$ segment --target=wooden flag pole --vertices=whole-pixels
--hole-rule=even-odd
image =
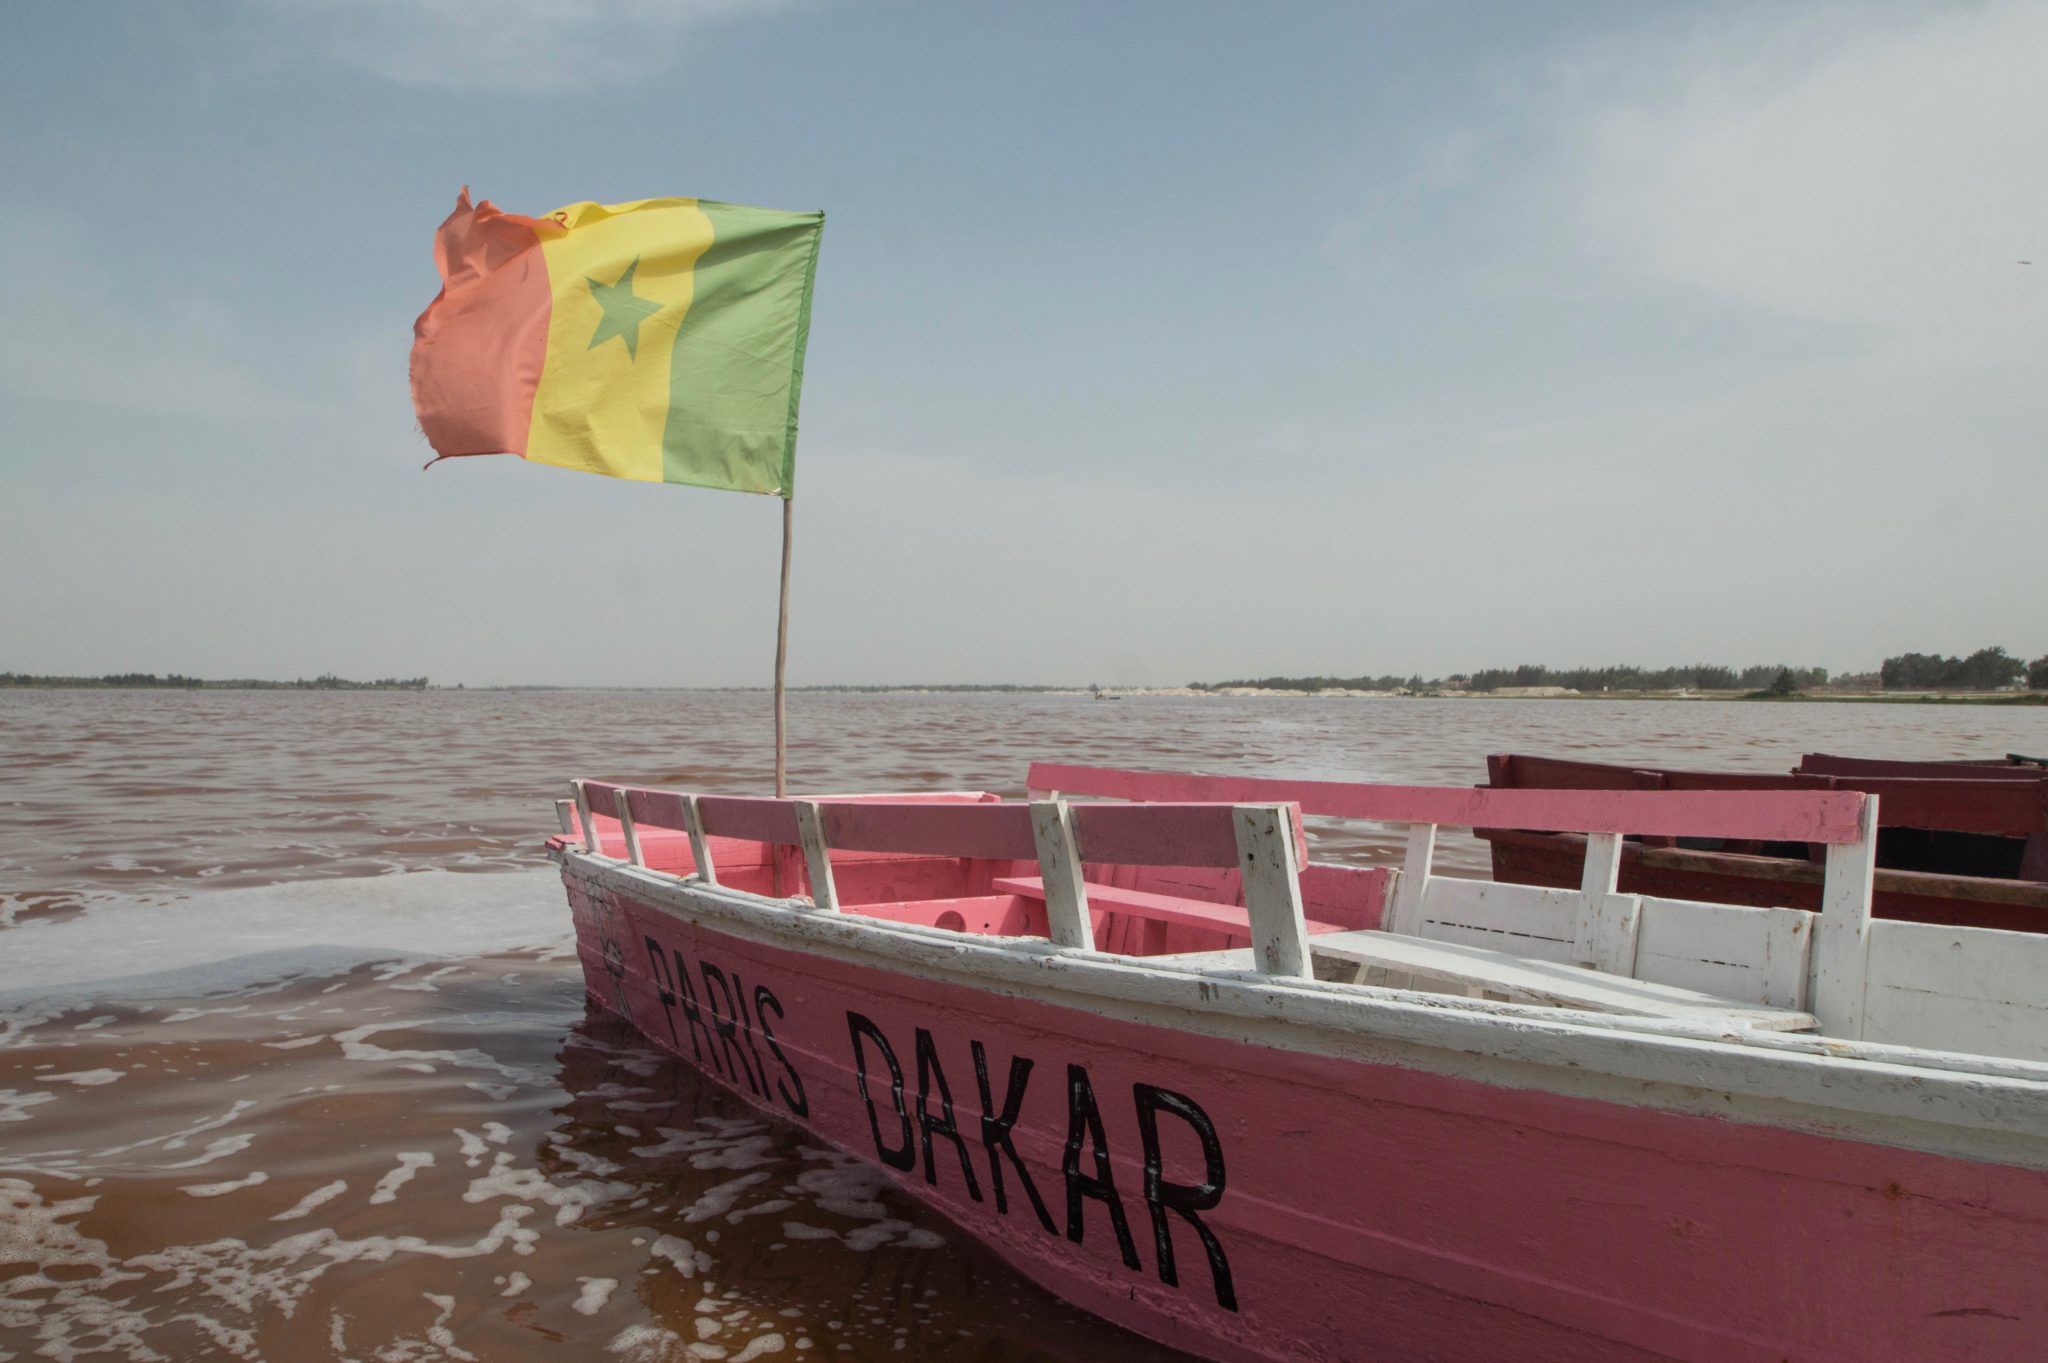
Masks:
[[[776,798],[786,797],[786,697],[785,678],[787,651],[791,563],[792,498],[786,496],[783,500],[780,594],[774,677],[774,785]]]

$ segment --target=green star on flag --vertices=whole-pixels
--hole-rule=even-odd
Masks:
[[[637,360],[637,341],[640,324],[661,312],[661,305],[632,293],[632,280],[640,262],[637,256],[614,284],[606,284],[593,277],[586,276],[587,283],[603,314],[588,347],[593,349],[614,336],[622,339],[631,359]]]

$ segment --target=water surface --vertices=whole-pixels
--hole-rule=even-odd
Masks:
[[[1165,1360],[1177,1357],[1064,1308],[857,1162],[753,1113],[608,1018],[586,1015],[559,896],[536,853],[567,778],[584,775],[704,790],[761,792],[769,786],[769,712],[765,696],[663,693],[0,692],[0,1359],[704,1359]],[[1776,772],[1809,750],[1934,759],[2048,750],[2048,713],[2016,708],[1629,702],[796,695],[791,780],[805,791],[970,788],[1018,793],[1031,758],[1318,778],[1473,783],[1493,750]],[[1359,863],[1394,856],[1391,833],[1318,823],[1316,854]],[[1477,870],[1483,854],[1469,839],[1446,844],[1449,869]]]

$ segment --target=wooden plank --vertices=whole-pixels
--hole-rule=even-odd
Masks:
[[[2048,935],[1882,920],[1871,925],[1864,1039],[1873,1041],[2033,1060],[2048,1060]]]
[[[1701,992],[1644,981],[1621,979],[1565,963],[1533,960],[1512,953],[1362,930],[1319,936],[1310,941],[1313,955],[1375,968],[1403,971],[1508,996],[1509,1000],[1627,1015],[1699,1020],[1725,1020],[1740,1025],[1795,1031],[1813,1028],[1816,1020],[1802,1012],[1759,1007]]]
[[[571,783],[585,852],[590,855],[603,856],[601,842],[592,810],[587,781],[579,779]]]
[[[1829,1035],[1853,1040],[1862,1037],[1879,800],[1869,796],[1862,811],[1859,841],[1828,847],[1821,917],[1815,936],[1812,1007]]]
[[[576,805],[574,799],[558,799],[554,802],[561,834],[572,836],[576,833]]]
[[[1238,906],[1090,882],[1086,883],[1088,902],[1093,909],[1192,927],[1214,929],[1249,936],[1251,928],[1247,910]],[[991,891],[1042,900],[1047,896],[1044,882],[1036,876],[993,877]],[[1306,930],[1311,934],[1334,933],[1348,930],[1334,924],[1305,919]]]
[[[797,846],[801,840],[792,801],[767,798],[699,795],[697,799],[699,815],[706,833],[781,846]]]
[[[1094,863],[1236,868],[1238,856],[1232,809],[1229,805],[1202,803],[1160,803],[1156,804],[1085,804],[1069,806],[1077,846],[1085,862]]]
[[[1255,969],[1254,955],[1251,947],[1225,948],[1207,951],[1172,953],[1145,957],[1144,964],[1148,966],[1190,967],[1206,970],[1229,970],[1251,972]]]
[[[1815,915],[1804,910],[1705,903],[1645,896],[1641,901],[1641,927],[1634,976],[1772,1007],[1806,1008]]]
[[[685,797],[675,792],[635,787],[624,788],[636,825],[645,828],[682,829],[682,802]]]
[[[1488,758],[1489,786],[1496,788],[1527,788],[1551,790],[1624,790],[1661,788],[1661,782],[1644,779],[1657,773],[1627,764],[1605,763],[1519,754],[1491,754]]]
[[[1057,799],[1032,802],[1028,807],[1035,852],[1047,911],[1049,937],[1057,945],[1091,951],[1096,949],[1088,899],[1068,808]]]
[[[1431,879],[1431,868],[1437,830],[1434,824],[1418,823],[1409,825],[1403,863],[1394,887],[1393,902],[1384,919],[1388,931],[1420,935],[1423,921],[1423,905]]]
[[[1623,838],[1615,833],[1588,834],[1581,886],[1582,900],[1574,922],[1573,962],[1611,974],[1635,976],[1641,901],[1635,896],[1618,894]]]
[[[1265,974],[1312,978],[1290,810],[1286,805],[1244,805],[1232,810],[1236,841],[1256,967]]]
[[[830,863],[829,846],[825,838],[819,806],[813,801],[793,801],[792,805],[814,905],[821,911],[837,912],[839,905]]]
[[[1423,899],[1420,928],[1414,935],[1437,941],[1515,952],[1535,959],[1564,963],[1570,962],[1580,897],[1577,891],[1433,876]]]
[[[705,830],[697,797],[693,795],[681,796],[681,821],[689,839],[697,874],[704,884],[718,884],[716,869]]]
[[[2039,781],[2048,779],[2048,772],[2039,767],[2020,766],[2008,762],[1957,762],[1911,761],[1849,757],[1818,753],[1809,753],[1802,756],[1795,770],[1800,773],[1824,776]]]
[[[915,802],[829,802],[817,802],[827,843],[836,849],[1004,860],[1032,861],[1037,855],[1029,807],[1017,804],[938,804]]]
[[[1379,822],[1426,823],[1457,828],[1516,828],[1839,844],[1855,840],[1860,798],[1848,791],[1680,792],[1657,790],[1555,790],[1403,786],[1211,776],[1034,763],[1029,778],[1030,786],[1119,799],[1163,802],[1298,803],[1306,813]]]
[[[635,866],[645,866],[645,862],[635,822],[630,807],[629,790],[615,787],[612,792],[614,805],[620,822],[628,862]]]
[[[1883,801],[1884,825],[2006,836],[2026,836],[2048,829],[2048,781],[2021,782],[1977,780],[1830,776],[1804,779],[1825,780],[1836,790],[1856,790]]]
[[[1357,929],[1382,927],[1399,871],[1391,866],[1357,866],[1304,863],[1300,868],[1299,877],[1305,912],[1316,918]]]

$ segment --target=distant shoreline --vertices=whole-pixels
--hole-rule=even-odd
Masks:
[[[1261,687],[1100,687],[1006,684],[953,685],[819,685],[790,687],[791,694],[906,696],[1006,696],[1096,697],[1104,701],[1145,698],[1346,700],[1385,699],[1620,701],[2014,705],[2048,705],[2048,691],[1806,690],[1784,695],[1736,689],[1578,691],[1560,687],[1499,688],[1494,690]],[[766,686],[589,686],[538,684],[492,686],[434,685],[424,678],[359,681],[330,677],[291,681],[185,678],[147,680],[0,674],[0,690],[475,692],[479,693],[580,692],[719,694],[769,694]]]
[[[95,677],[22,674],[0,672],[0,689],[95,689],[118,690],[305,690],[334,691],[420,691],[435,689],[428,678],[388,678],[362,682],[326,674],[315,678],[287,681],[256,679],[205,679],[175,674],[120,673]]]

